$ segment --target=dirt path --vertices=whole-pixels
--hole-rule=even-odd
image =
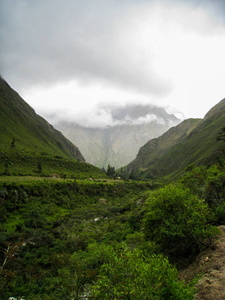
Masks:
[[[198,274],[202,274],[196,285],[198,291],[194,298],[197,300],[225,300],[225,226],[220,226],[221,234],[219,238],[217,243],[213,249],[209,249],[199,255],[195,262],[186,269],[181,271],[180,272],[180,278],[185,279],[186,283],[190,281]]]

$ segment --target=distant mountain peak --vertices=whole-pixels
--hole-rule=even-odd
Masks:
[[[112,115],[111,116],[112,124],[106,127],[90,126],[85,126],[79,125],[75,122],[59,122],[56,126],[64,135],[79,147],[87,162],[99,167],[106,167],[109,163],[114,167],[118,168],[128,163],[135,158],[138,152],[139,148],[151,139],[157,137],[174,125],[178,124],[180,120],[172,114],[167,113],[165,109],[163,108],[152,105],[131,104],[122,107],[114,105],[115,106],[100,107]]]

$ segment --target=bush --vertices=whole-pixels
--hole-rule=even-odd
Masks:
[[[108,245],[104,244],[93,243],[93,244],[88,245],[87,252],[79,251],[80,252],[75,252],[72,256],[72,261],[82,261],[82,266],[83,264],[84,269],[96,269],[100,268],[102,264],[109,262],[112,258],[112,247]]]
[[[145,219],[145,234],[146,238],[156,242],[168,254],[183,255],[192,254],[198,252],[210,243],[217,232],[217,228],[209,225],[209,221],[212,217],[207,204],[196,196],[193,196],[188,189],[184,189],[179,185],[169,185],[161,189],[152,193],[147,201],[148,207],[148,212]]]
[[[110,262],[102,265],[100,269],[97,282],[91,287],[92,299],[120,299],[118,298],[127,299],[166,299],[180,299],[193,299],[193,292],[189,287],[185,287],[183,283],[179,282],[176,269],[169,264],[168,259],[166,259],[161,256],[144,257],[141,251],[137,250],[132,252],[126,248],[122,250],[112,250],[113,256]]]
[[[47,224],[47,219],[43,216],[39,210],[35,209],[33,209],[27,213],[26,218],[24,224],[26,227],[31,228],[37,229],[38,228],[44,228]]]
[[[219,169],[215,166],[212,166],[208,171],[208,179],[206,183],[205,194],[205,199],[207,203],[208,203],[210,207],[215,208],[224,203],[225,201],[225,171]]]

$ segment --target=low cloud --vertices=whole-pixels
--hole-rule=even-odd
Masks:
[[[137,119],[132,120],[128,115],[124,120],[126,124],[137,125],[150,124],[148,123],[156,122],[157,124],[164,125],[166,124],[166,120],[160,118],[153,114],[147,114],[146,116],[137,118]]]
[[[167,113],[165,109],[156,106],[150,105],[135,105],[117,106],[113,105],[105,106],[100,105],[96,107],[92,110],[91,109],[82,113],[80,113],[75,116],[74,117],[74,113],[59,116],[55,119],[64,122],[74,123],[87,128],[102,128],[118,126],[127,125],[141,125],[145,124],[154,123],[162,125],[169,124],[177,124],[180,120],[173,115]]]

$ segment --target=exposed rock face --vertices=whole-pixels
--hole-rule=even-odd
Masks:
[[[224,288],[225,284],[225,257],[224,253],[225,245],[225,226],[220,226],[221,235],[219,237],[214,247],[208,249],[201,253],[193,263],[187,268],[180,271],[180,279],[184,280],[187,282],[191,282],[197,275],[201,275],[201,277],[196,284],[197,292],[194,299],[205,300],[220,300],[225,299],[225,292]]]

